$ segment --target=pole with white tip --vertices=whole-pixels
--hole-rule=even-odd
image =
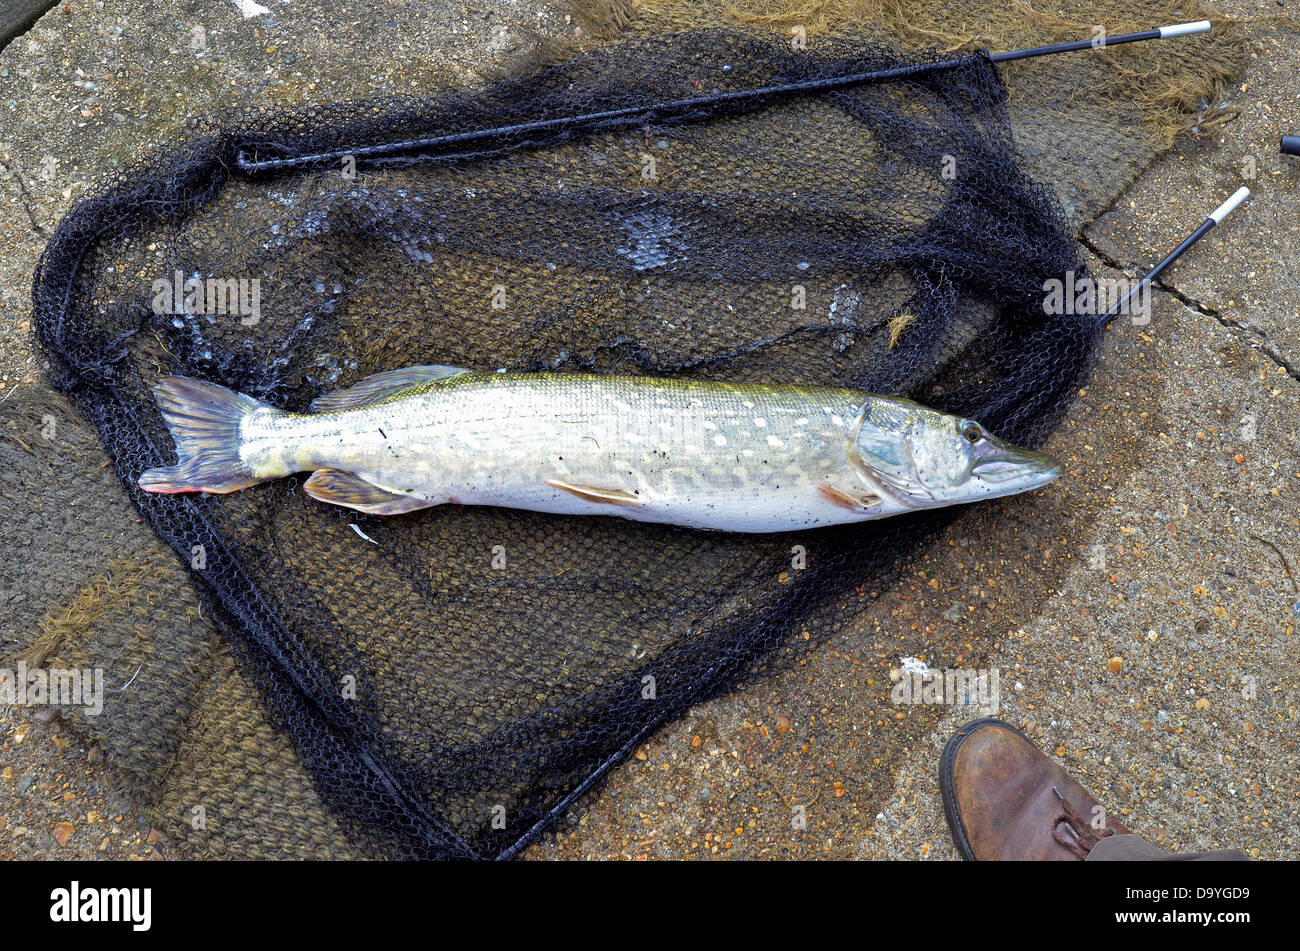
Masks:
[[[1108,312],[1099,319],[1098,323],[1103,325],[1116,317],[1143,288],[1155,280],[1174,262],[1202,238],[1205,234],[1222,221],[1251,195],[1250,189],[1243,186],[1213,211],[1198,228],[1190,234],[1166,257],[1134,285],[1127,295]]]
[[[1107,37],[1101,36],[1093,40],[1085,40],[990,54],[989,59],[994,62],[1003,62],[1059,53],[1092,49],[1101,50],[1114,46],[1143,41],[1164,39],[1211,31],[1211,21],[1203,20],[1194,22],[1170,25],[1148,30]]]

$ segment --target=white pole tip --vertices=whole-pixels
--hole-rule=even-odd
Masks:
[[[1207,20],[1192,22],[1159,27],[1160,39],[1211,31],[1211,23]]]
[[[1250,189],[1244,186],[1239,189],[1216,209],[1210,216],[1216,224],[1220,223],[1222,220],[1251,195]]]

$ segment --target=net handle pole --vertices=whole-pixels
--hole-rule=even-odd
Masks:
[[[990,60],[994,62],[1004,62],[1060,53],[1093,49],[1100,51],[1110,47],[1135,42],[1163,39],[1210,31],[1212,24],[1207,20],[1170,25],[1149,30],[1135,32],[1108,37],[1103,35],[1090,40],[1076,41],[1044,46],[990,54]]]
[[[936,70],[954,68],[970,60],[969,56],[932,63],[919,63],[862,73],[731,91],[698,97],[572,116],[563,116],[498,127],[376,145],[280,158],[256,159],[248,149],[240,149],[235,158],[235,166],[245,174],[274,171],[291,167],[339,163],[348,158],[361,159],[402,152],[458,145],[501,136],[521,136],[539,132],[597,126],[610,130],[629,127],[658,117],[666,118],[674,114],[685,114],[705,106],[754,100],[769,96],[828,91],[866,83],[904,78]],[[1204,20],[1114,36],[990,54],[988,58],[994,63],[1074,51],[1097,50],[1127,43],[1163,39],[1206,32],[1211,29],[1211,23]]]
[[[1120,314],[1128,303],[1141,292],[1144,287],[1154,281],[1171,265],[1215,226],[1224,220],[1230,213],[1251,196],[1250,189],[1243,186],[1221,204],[1191,233],[1171,252],[1133,286],[1128,293],[1108,312],[1098,321],[1099,325],[1104,325]]]

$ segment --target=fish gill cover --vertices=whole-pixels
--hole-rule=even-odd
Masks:
[[[54,382],[98,428],[124,487],[150,524],[189,566],[202,596],[345,829],[372,854],[398,858],[513,856],[658,726],[797,651],[831,626],[854,584],[880,586],[955,514],[946,510],[793,535],[743,536],[600,518],[445,505],[389,519],[340,510],[304,496],[301,475],[229,495],[149,496],[135,485],[142,470],[174,462],[173,447],[150,393],[162,375],[207,379],[293,411],[370,373],[416,364],[648,374],[696,379],[832,385],[903,396],[973,418],[1018,444],[1036,446],[1061,418],[1090,362],[1097,325],[1088,315],[1043,314],[1043,281],[1083,270],[1056,203],[1018,167],[997,70],[979,54],[940,70],[904,69],[902,78],[838,89],[730,99],[716,94],[939,61],[840,38],[796,47],[766,35],[721,29],[623,42],[477,91],[295,109],[258,109],[192,123],[185,138],[152,152],[76,205],[47,245],[34,284],[35,327]],[[648,111],[630,122],[560,127],[539,120],[685,100],[706,104]],[[233,313],[212,313],[196,286],[223,288]],[[522,125],[527,130],[478,137],[475,130]],[[445,136],[436,147],[397,144]]]

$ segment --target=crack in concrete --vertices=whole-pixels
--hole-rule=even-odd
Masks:
[[[27,215],[31,227],[38,237],[48,240],[50,232],[38,222],[35,216],[32,204],[32,197],[20,172],[0,159],[0,168],[12,176],[17,183],[21,199],[21,203]]]
[[[1213,308],[1198,301],[1159,278],[1152,283],[1194,312],[1210,317],[1239,336],[1247,336],[1246,342],[1286,372],[1292,379],[1300,381],[1300,368],[1295,365],[1274,345],[1265,332],[1254,326],[1234,320],[1223,315]],[[1116,270],[1127,272],[1135,268],[1125,265],[1098,247],[1081,230],[1078,240],[1108,266]],[[1250,339],[1247,335],[1253,335],[1255,339]]]
[[[1213,318],[1226,328],[1247,332],[1254,335],[1258,342],[1254,348],[1265,355],[1278,366],[1284,369],[1291,378],[1300,381],[1300,369],[1292,364],[1271,341],[1265,332],[1254,326],[1231,319],[1222,315],[1217,311],[1199,302],[1180,291],[1157,280],[1156,284],[1187,307],[1199,313]]]
[[[1107,253],[1095,245],[1087,235],[1085,230],[1080,230],[1078,237],[1079,242],[1082,244],[1098,257],[1108,266],[1116,270],[1124,271],[1129,270],[1124,265]]]

